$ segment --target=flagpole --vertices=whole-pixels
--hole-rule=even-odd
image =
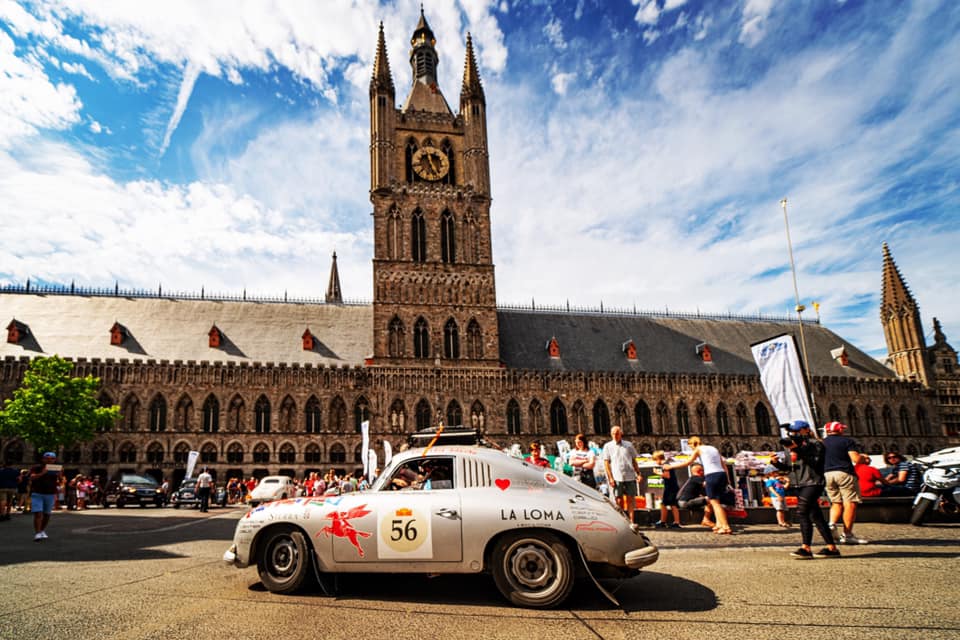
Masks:
[[[801,345],[803,355],[804,369],[811,412],[815,422],[819,421],[809,368],[809,360],[807,354],[802,317],[805,306],[800,302],[796,271],[789,226],[787,210],[787,198],[783,197],[780,202],[783,211],[793,284],[795,295],[795,309],[797,314]],[[816,432],[816,425],[813,425],[812,431]]]

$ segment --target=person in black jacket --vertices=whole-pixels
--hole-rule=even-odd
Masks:
[[[816,553],[818,557],[839,557],[840,553],[818,503],[825,486],[824,470],[823,472],[825,447],[813,434],[807,422],[799,420],[786,426],[790,436],[780,441],[786,450],[784,460],[775,458],[770,462],[777,468],[789,472],[791,488],[796,492],[798,501],[796,513],[799,521],[802,542],[801,547],[790,553],[792,557],[799,559],[811,559],[815,556],[811,550],[813,531],[815,525],[827,546]]]

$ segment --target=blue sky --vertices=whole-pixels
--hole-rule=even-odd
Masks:
[[[935,315],[954,344],[960,347],[960,187],[960,2],[585,0],[563,2],[462,0],[423,3],[440,52],[440,87],[451,106],[458,104],[466,34],[472,34],[487,98],[492,177],[494,254],[499,302],[745,313],[790,313],[794,303],[780,198],[787,198],[802,303],[819,302],[823,323],[875,356],[886,352],[879,320],[882,242],[887,241],[921,308],[929,342]],[[318,297],[325,291],[332,251],[336,250],[346,297],[369,300],[372,294],[368,87],[379,21],[383,22],[399,102],[410,88],[409,39],[418,19],[419,1],[312,1],[0,2],[0,283],[42,282],[189,291]]]

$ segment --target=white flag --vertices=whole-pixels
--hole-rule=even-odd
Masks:
[[[196,462],[199,457],[199,451],[191,451],[188,453],[188,457],[186,469],[186,478],[191,478],[195,467]]]
[[[383,441],[384,457],[384,466],[388,465],[392,459],[392,445],[387,441]]]
[[[786,424],[798,420],[803,420],[813,427],[815,426],[811,413],[809,399],[804,376],[795,342],[792,335],[784,334],[750,346],[760,372],[761,383],[772,406],[779,424]]]
[[[367,476],[369,471],[368,467],[369,461],[368,455],[369,447],[369,421],[363,421],[361,424],[362,443],[361,452],[361,457],[364,467],[364,475]]]
[[[368,451],[368,455],[367,478],[368,482],[373,482],[375,477],[375,473],[377,466],[377,456],[375,450],[371,449]]]

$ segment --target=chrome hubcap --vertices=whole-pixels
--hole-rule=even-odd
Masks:
[[[526,544],[515,549],[511,557],[511,574],[525,587],[533,589],[540,589],[548,586],[554,575],[550,554],[543,547],[533,544]]]

